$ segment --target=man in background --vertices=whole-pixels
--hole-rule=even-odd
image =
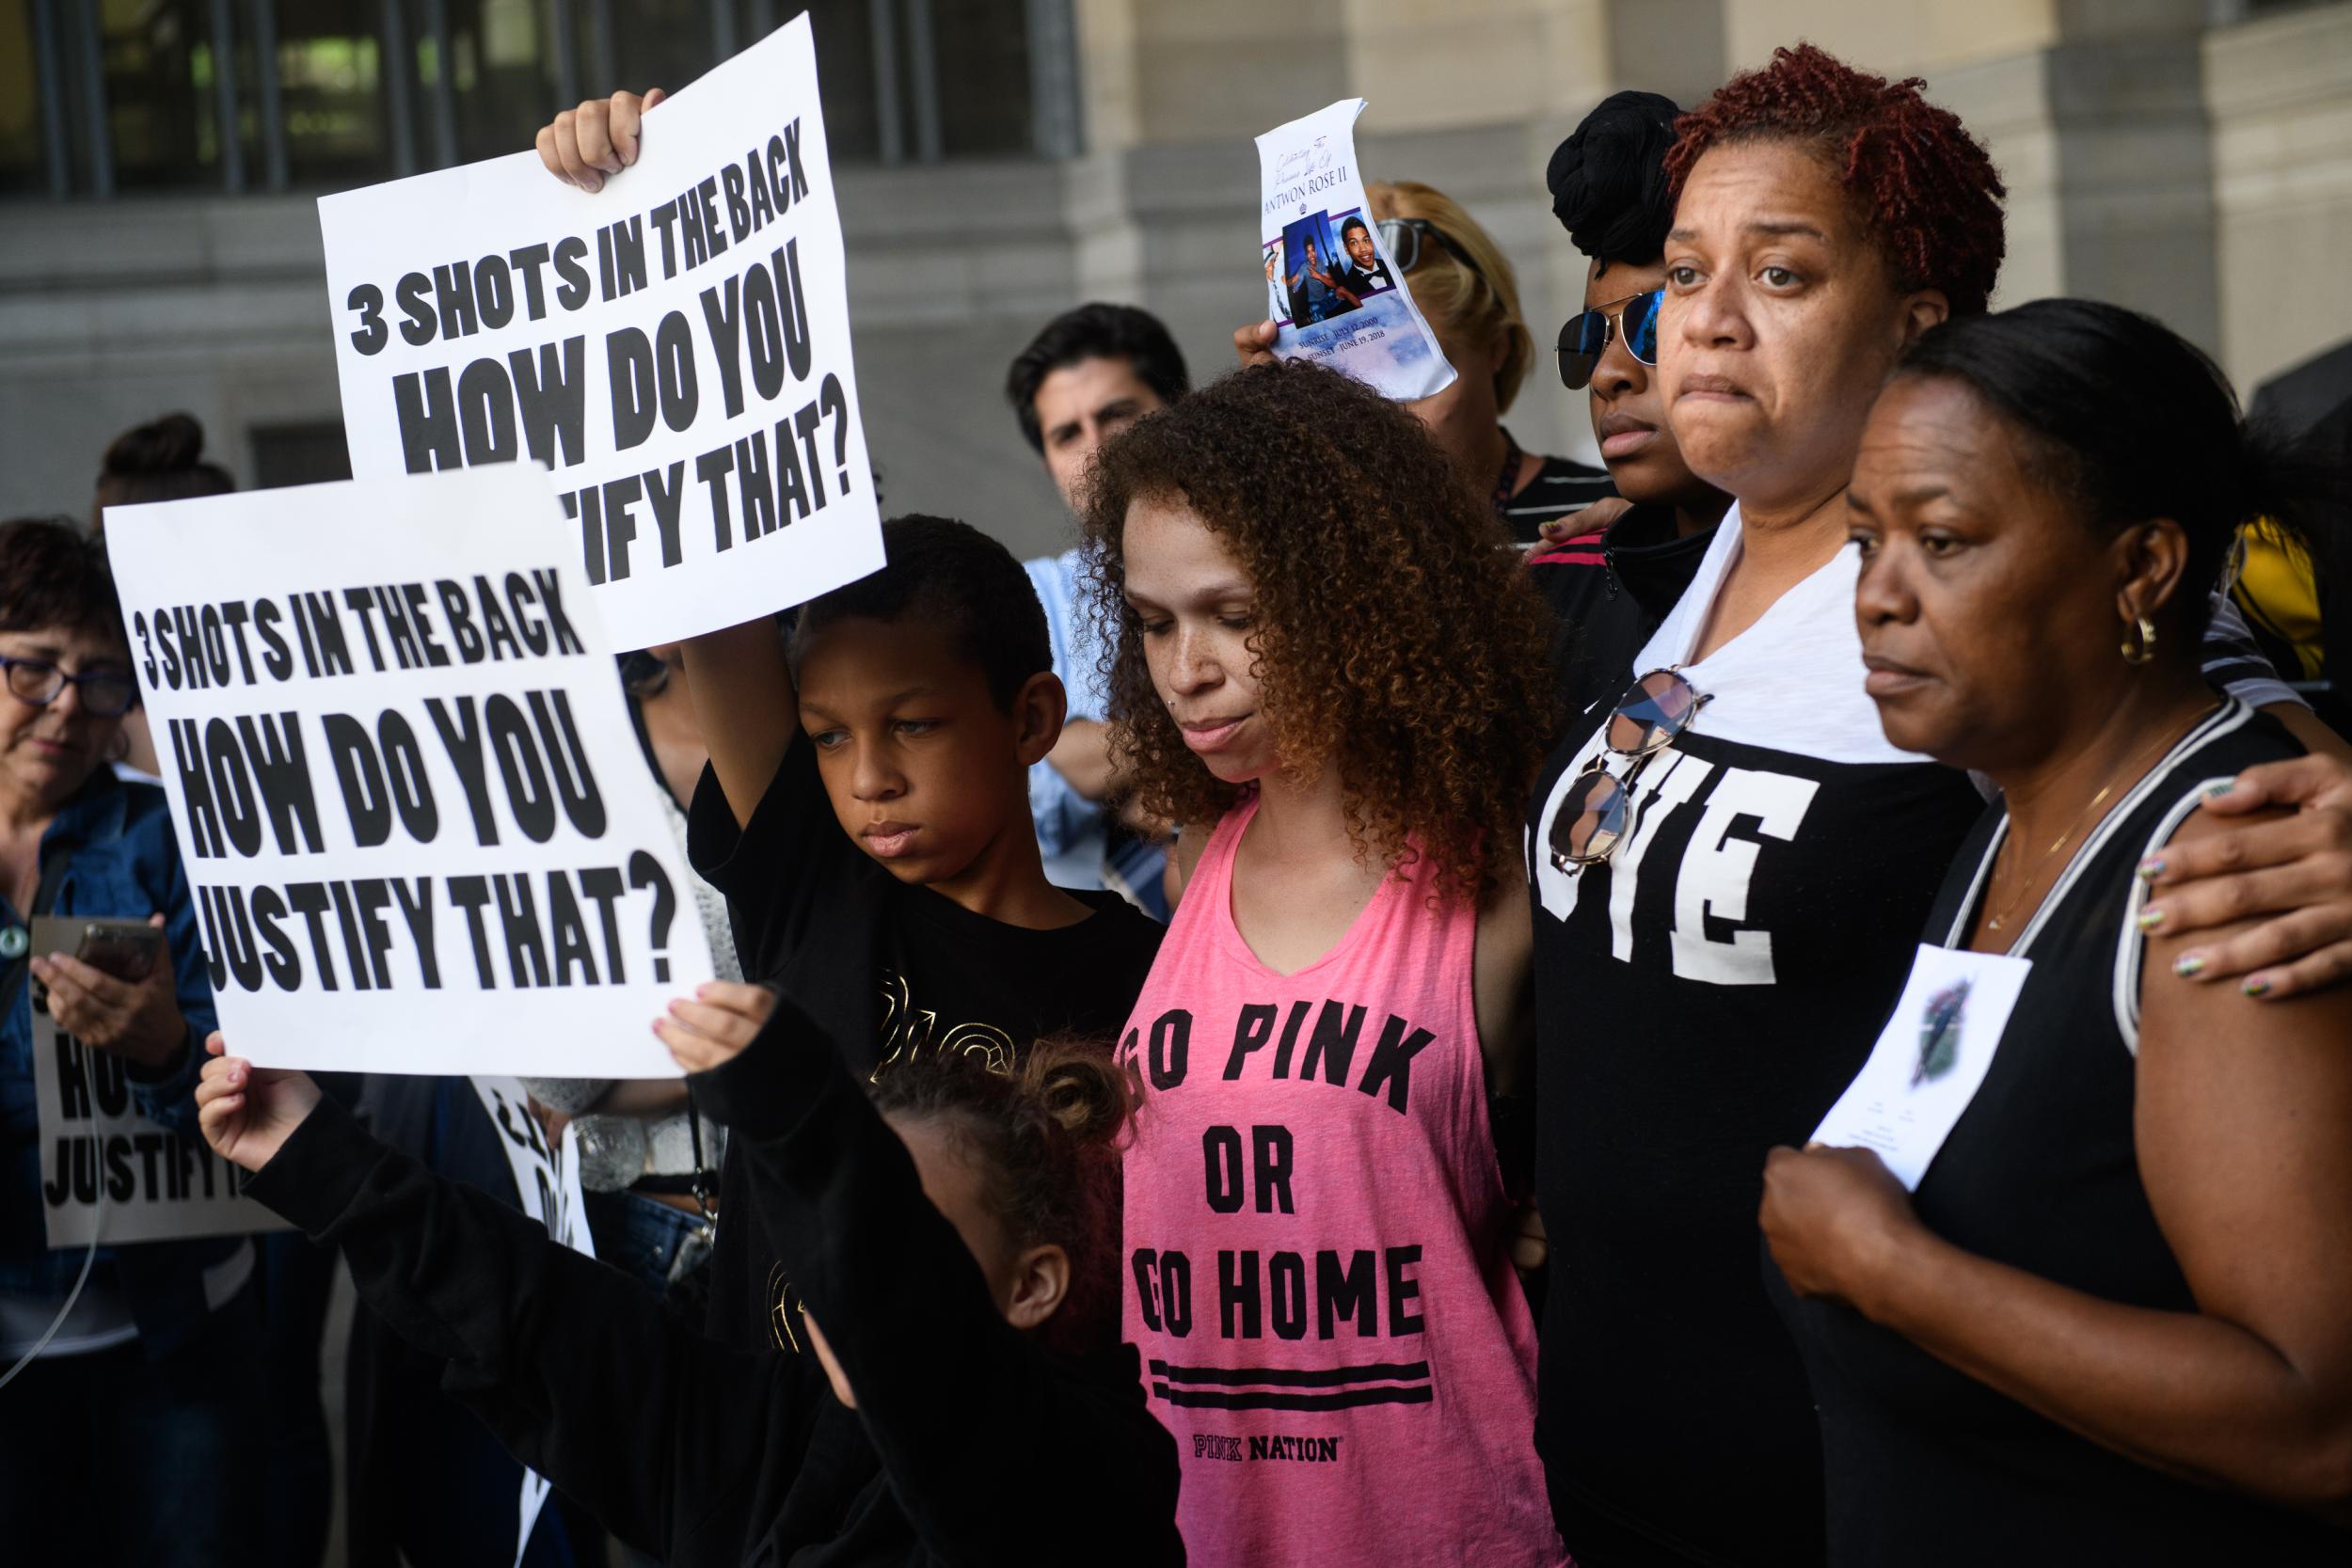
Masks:
[[[1087,606],[1081,551],[1024,562],[1046,612],[1056,671],[1069,691],[1069,717],[1054,752],[1031,769],[1030,800],[1048,877],[1061,886],[1112,888],[1160,920],[1168,915],[1162,882],[1165,849],[1104,805],[1112,792],[1113,773],[1097,640]],[[1175,401],[1189,388],[1184,358],[1162,322],[1138,308],[1090,302],[1057,317],[1011,361],[1006,391],[1028,444],[1041,455],[1066,505],[1075,514],[1089,462],[1099,446],[1140,418]]]

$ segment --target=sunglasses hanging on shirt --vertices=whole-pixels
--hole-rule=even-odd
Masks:
[[[1652,759],[1682,734],[1710,698],[1692,688],[1676,668],[1650,671],[1637,679],[1620,699],[1606,726],[1602,749],[1575,780],[1554,814],[1548,837],[1550,862],[1555,869],[1569,876],[1610,858],[1631,825],[1632,784]],[[1629,763],[1620,778],[1612,766],[1613,757]]]
[[[1621,335],[1631,356],[1644,366],[1654,368],[1658,361],[1658,328],[1663,290],[1653,290],[1571,316],[1561,328],[1556,349],[1562,381],[1571,390],[1587,387],[1613,331]]]

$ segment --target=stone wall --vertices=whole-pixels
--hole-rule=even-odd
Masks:
[[[1461,198],[1518,265],[1529,324],[1542,347],[1579,299],[1583,266],[1551,220],[1540,176],[1552,145],[1613,86],[1651,87],[1692,102],[1727,69],[1760,63],[1773,43],[1806,36],[1875,69],[1917,72],[1989,142],[2012,192],[2004,304],[2061,291],[2098,295],[2153,311],[2213,351],[2245,388],[2352,333],[2352,0],[2211,27],[2198,0],[1307,0],[1284,8],[1233,0],[1075,0],[1087,153],[1069,160],[840,171],[867,429],[890,508],[964,515],[1027,554],[1060,547],[1068,523],[1001,399],[1003,366],[1046,316],[1084,298],[1126,299],[1165,316],[1201,379],[1229,367],[1231,329],[1257,312],[1254,134],[1349,92],[1374,100],[1358,130],[1367,176],[1425,180]],[[253,480],[257,432],[333,422],[338,405],[314,208],[307,196],[11,205],[0,226],[0,515],[85,510],[101,450],[117,429],[177,406],[196,413],[240,480]],[[1524,445],[1590,454],[1581,404],[1550,375],[1545,354],[1510,421]]]

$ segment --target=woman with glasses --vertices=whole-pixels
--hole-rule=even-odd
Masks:
[[[1804,1141],[1862,1061],[1900,989],[1939,877],[1981,807],[1967,776],[1890,743],[1863,688],[1845,494],[1865,419],[1903,349],[1941,320],[1983,312],[2003,252],[2001,185],[1982,150],[1947,110],[1804,46],[1729,83],[1680,127],[1666,166],[1677,203],[1663,246],[1657,377],[1682,461],[1736,499],[1681,597],[1641,645],[1597,650],[1627,685],[1571,721],[1534,794],[1528,863],[1535,899],[1539,1115],[1537,1184],[1555,1261],[1544,1324],[1538,1438],[1565,1540],[1583,1563],[1818,1563],[1824,1549],[1819,1439],[1804,1368],[1761,1291],[1755,1217],[1766,1149]]]
[[[1355,221],[1342,234],[1349,261],[1334,277],[1354,295],[1391,285],[1399,274],[1457,374],[1445,390],[1405,404],[1422,421],[1475,493],[1486,500],[1516,544],[1527,547],[1541,539],[1543,529],[1613,493],[1606,472],[1570,459],[1524,451],[1502,421],[1535,363],[1535,347],[1521,310],[1516,275],[1493,239],[1454,199],[1423,182],[1399,182],[1367,183],[1365,195],[1390,262],[1382,264],[1371,234]],[[1269,361],[1277,325],[1270,320],[1236,331],[1235,349],[1245,366]]]
[[[1872,1055],[1877,1114],[1823,1129],[1834,1147],[1772,1152],[1761,1219],[1821,1414],[1833,1564],[1974,1565],[2026,1553],[2038,1560],[2293,1565],[2352,1561],[2352,1536],[2293,1508],[2352,1514],[2352,992],[2339,988],[2276,1003],[2175,978],[2199,946],[2152,916],[2144,867],[2220,831],[2198,807],[2243,769],[2303,752],[2282,726],[2212,689],[2198,668],[2197,635],[2240,526],[2347,498],[2345,478],[2242,430],[2229,385],[2206,357],[2154,322],[2109,305],[2044,299],[1998,315],[1957,319],[1923,336],[1876,405],[1855,460],[1847,510],[1861,561],[1855,605],[1869,695],[1896,744],[1990,776],[2000,792],[1943,878],[1912,987]],[[1920,1133],[1922,1095],[1982,1073],[1940,1142]]]
[[[1569,389],[1586,389],[1595,436],[1618,494],[1630,504],[1601,531],[1563,539],[1532,552],[1528,562],[1561,625],[1555,661],[1571,711],[1614,697],[1625,685],[1624,658],[1645,641],[1689,584],[1731,499],[1689,469],[1673,434],[1657,373],[1659,316],[1664,290],[1663,246],[1674,211],[1662,168],[1678,106],[1654,92],[1626,91],[1605,100],[1554,152],[1548,172],[1555,214],[1587,261],[1583,309],[1561,326],[1556,351],[1559,373]],[[1581,526],[1573,519],[1555,527],[1563,534]]]
[[[1498,528],[1418,423],[1372,389],[1327,368],[1295,362],[1239,372],[1135,425],[1098,454],[1085,531],[1100,554],[1099,613],[1118,629],[1110,686],[1124,767],[1146,810],[1189,824],[1174,855],[1183,897],[1119,1047],[1145,1101],[1125,1160],[1126,1335],[1144,1354],[1152,1410],[1176,1434],[1183,1473],[1178,1521],[1195,1568],[1406,1562],[1554,1568],[1564,1560],[1543,1499],[1533,1445],[1533,1321],[1507,1253],[1514,1213],[1488,1100],[1518,1089],[1526,1057],[1528,931],[1513,841],[1527,784],[1551,733],[1543,609]]]
[[[193,1089],[215,1013],[192,900],[161,788],[119,780],[108,764],[137,691],[116,594],[98,541],[65,521],[15,520],[0,530],[0,1135],[6,1138],[6,1203],[0,1203],[0,1375],[12,1375],[0,1400],[0,1540],[75,1540],[87,1560],[206,1563],[257,1560],[251,1503],[200,1457],[259,1450],[262,1434],[255,1373],[260,1339],[254,1246],[245,1236],[53,1251],[46,1243],[42,1185],[61,1173],[42,1167],[36,1097],[34,993],[38,985],[56,1030],[107,1055],[91,1063],[103,1099],[107,1081],[127,1082],[130,1101],[143,1116],[195,1136]],[[126,919],[162,927],[149,964],[114,958],[105,969],[70,953],[34,951],[29,925],[38,916]]]

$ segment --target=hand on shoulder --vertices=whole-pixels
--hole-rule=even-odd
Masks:
[[[2172,841],[2148,857],[2139,871],[2152,889],[2140,921],[2152,936],[2151,973],[2160,959],[2172,975],[2203,984],[2234,979],[2246,994],[2268,1000],[2296,995],[2352,980],[2352,767],[2334,757],[2315,754],[2249,768],[2191,816]]]

